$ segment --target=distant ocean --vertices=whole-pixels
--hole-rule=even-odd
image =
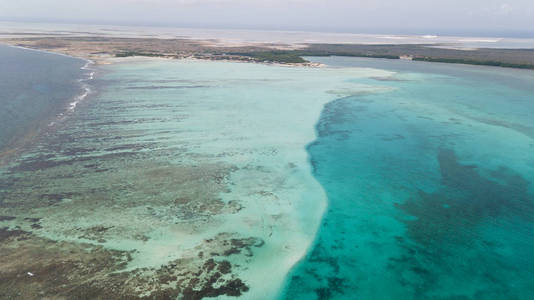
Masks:
[[[59,114],[64,112],[75,99],[76,95],[82,95],[86,92],[80,81],[88,72],[81,69],[86,63],[84,60],[38,51],[0,45],[0,153],[9,145],[16,143],[21,139],[35,134],[40,127],[50,122]]]

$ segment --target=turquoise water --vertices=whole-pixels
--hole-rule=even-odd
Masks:
[[[78,94],[82,93],[79,81],[83,76],[85,71],[79,69],[87,63],[82,60],[59,55],[11,47],[0,45],[0,155],[6,146],[15,143],[23,137],[38,129],[44,122],[49,121],[64,109],[67,104]]]
[[[395,77],[375,79],[395,89],[385,93],[341,98],[327,104],[316,127],[318,138],[308,146],[315,176],[327,192],[328,207],[314,245],[292,272],[283,299],[533,299],[534,292],[534,170],[534,73],[513,70],[342,58],[328,58],[319,60],[332,66],[363,66],[396,71]]]

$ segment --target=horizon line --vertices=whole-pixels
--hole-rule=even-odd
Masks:
[[[534,38],[534,30],[498,29],[493,30],[481,29],[470,29],[461,31],[458,29],[447,29],[443,28],[439,29],[399,28],[394,29],[382,27],[366,28],[350,28],[328,27],[323,26],[319,27],[304,26],[300,27],[290,26],[249,25],[227,24],[192,23],[186,24],[180,23],[158,22],[149,22],[141,23],[124,21],[94,20],[81,20],[38,18],[24,18],[0,16],[0,22],[13,23],[36,23],[57,24],[106,26],[143,27],[182,28],[198,29],[219,30],[239,30],[262,31],[296,32],[323,33],[354,34],[400,35],[421,36],[427,35],[446,36],[494,37],[513,38]]]

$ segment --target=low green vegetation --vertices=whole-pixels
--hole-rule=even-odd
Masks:
[[[466,59],[444,58],[420,57],[416,57],[412,60],[421,61],[434,62],[449,63],[462,64],[477,65],[492,66],[512,68],[529,69],[534,69],[534,64],[524,64],[510,63],[495,61],[490,61],[478,60]]]
[[[512,50],[505,51],[498,49],[490,51],[486,49],[477,50],[480,54],[473,51],[468,52],[424,47],[416,45],[313,45],[305,49],[297,50],[247,51],[226,53],[224,54],[202,53],[195,55],[200,58],[213,59],[228,59],[239,60],[240,58],[253,60],[257,62],[288,63],[308,63],[303,57],[308,56],[335,56],[356,57],[390,59],[400,59],[400,56],[408,54],[412,56],[414,61],[422,61],[461,64],[479,65],[526,69],[534,69],[534,63],[530,63],[528,59],[524,62],[516,57],[525,57],[529,59],[533,52],[528,52],[525,50],[515,50],[512,54],[516,54],[513,61],[508,56]],[[123,51],[115,54],[116,57],[145,56],[146,57],[164,57],[168,55],[155,52],[133,51]],[[483,59],[487,52],[493,55]],[[442,57],[444,56],[454,56],[452,57]]]
[[[372,53],[367,52],[367,53],[360,52],[328,51],[306,50],[298,50],[294,52],[300,56],[335,56],[358,57],[376,58],[391,59],[399,59],[401,56],[388,54]]]
[[[288,63],[306,63],[307,61],[302,58],[298,53],[290,51],[262,51],[260,52],[238,53],[233,53],[233,55],[238,55],[243,56],[250,57],[259,62],[265,62]]]
[[[274,51],[248,52],[236,53],[232,53],[232,55],[236,55],[250,57],[259,62],[266,62],[289,63],[306,63],[307,61],[301,57],[306,56],[340,56],[363,57],[376,58],[395,59],[399,59],[399,56],[395,55],[382,54],[364,53],[337,52],[333,51],[298,50],[289,50],[285,51],[278,50]]]
[[[115,57],[124,57],[139,56],[156,57],[160,57],[165,56],[165,55],[158,53],[146,52],[128,51],[123,51],[125,52],[120,52],[115,54]]]
[[[482,48],[468,51],[455,49],[440,48],[430,44],[420,44],[416,45],[404,44],[393,45],[385,44],[380,45],[348,44],[311,44],[304,50],[302,55],[319,56],[328,56],[332,55],[341,56],[348,56],[397,59],[403,56],[408,56],[413,57],[413,60],[433,62],[480,65],[527,69],[534,69],[534,49],[498,49]]]

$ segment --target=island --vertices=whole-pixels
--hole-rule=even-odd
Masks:
[[[61,53],[93,60],[98,63],[105,63],[110,58],[139,56],[172,58],[176,59],[185,58],[216,60],[224,60],[314,66],[318,65],[308,61],[303,57],[316,56],[341,56],[392,59],[405,59],[419,61],[479,65],[526,69],[534,69],[534,49],[497,49],[493,48],[463,49],[447,48],[447,45],[425,44],[390,44],[376,45],[354,44],[333,44],[319,43],[297,44],[257,43],[245,43],[241,45],[224,44],[219,41],[196,39],[166,39],[162,38],[82,36],[27,36],[21,35],[0,39],[0,43]]]

